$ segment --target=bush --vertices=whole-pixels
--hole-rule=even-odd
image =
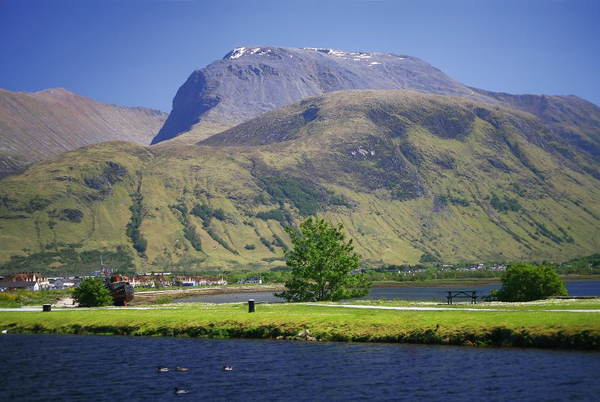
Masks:
[[[419,262],[423,263],[430,262],[439,262],[440,260],[434,255],[428,252],[424,252],[420,258]]]
[[[68,209],[64,209],[58,213],[58,217],[60,220],[74,222],[74,223],[78,223],[82,221],[83,219],[84,213],[81,211],[77,209],[73,209],[67,208]]]
[[[298,209],[300,215],[305,216],[315,215],[321,209],[320,202],[322,197],[320,193],[310,185],[306,183],[302,183],[296,180],[288,178],[275,178],[263,178],[262,181],[266,185],[267,191],[282,207],[286,201],[292,202]]]
[[[140,227],[143,219],[142,215],[143,197],[140,195],[133,195],[133,205],[129,208],[132,214],[130,222],[127,224],[126,231],[127,236],[132,240],[133,246],[137,252],[141,255],[143,255],[147,248],[147,240],[143,236],[140,231]]]
[[[288,222],[285,215],[283,210],[279,209],[275,209],[268,211],[264,212],[260,212],[256,214],[256,217],[260,219],[265,221],[270,219],[274,220],[278,222],[283,226],[287,225],[289,223]]]
[[[564,296],[568,295],[563,281],[553,269],[547,265],[536,266],[526,263],[521,263],[517,264],[511,264],[501,278],[502,282],[502,287],[497,294],[499,300],[510,302],[523,302],[544,299],[550,296]]]
[[[206,205],[201,204],[197,204],[191,209],[191,214],[198,217],[202,219],[203,223],[203,226],[207,228],[210,224],[213,217],[223,222],[226,218],[225,212],[222,208],[214,209]]]
[[[504,200],[501,200],[496,194],[492,194],[490,202],[493,208],[500,212],[504,212],[505,213],[510,211],[517,212],[521,210],[522,208],[517,199],[508,197],[509,196],[504,196]]]
[[[275,250],[269,241],[265,238],[261,236],[260,239],[261,243],[266,247],[272,252],[275,252]]]
[[[113,304],[113,300],[108,289],[104,287],[103,281],[99,278],[86,278],[81,281],[80,287],[75,289],[73,292],[73,297],[81,307],[96,307],[112,305]]]

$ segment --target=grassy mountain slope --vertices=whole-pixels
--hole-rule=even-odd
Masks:
[[[570,144],[587,154],[592,156],[596,161],[600,161],[600,108],[594,104],[574,96],[523,95],[514,95],[503,93],[498,93],[477,89],[473,89],[479,93],[499,101],[505,106],[530,113],[539,118],[553,131]],[[594,171],[595,176],[600,178],[600,172]]]
[[[0,166],[0,178],[34,161],[49,159],[69,150],[95,143],[112,140],[123,140],[145,145],[149,144],[168,116],[162,112],[146,108],[134,108],[105,104],[62,89],[51,89],[35,93],[17,93],[0,89]]]
[[[319,214],[336,223],[342,221],[366,264],[417,262],[426,252],[448,262],[474,260],[564,259],[594,253],[600,245],[600,181],[580,167],[583,161],[596,166],[530,114],[463,99],[404,91],[344,91],[311,98],[272,112],[204,140],[197,146],[173,143],[149,148],[121,142],[110,142],[67,153],[54,160],[35,164],[22,174],[0,180],[0,273],[24,267],[60,272],[85,272],[96,267],[100,251],[113,266],[135,265],[138,270],[236,270],[280,265],[284,249],[290,243],[282,227],[297,224],[302,215]]]

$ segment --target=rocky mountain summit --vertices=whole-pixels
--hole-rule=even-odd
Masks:
[[[207,124],[230,127],[255,117],[268,111],[280,108],[301,99],[334,91],[356,89],[408,89],[427,93],[457,96],[494,103],[498,102],[454,80],[422,60],[412,56],[379,53],[347,52],[330,49],[306,48],[301,49],[270,47],[240,47],[231,51],[221,60],[215,61],[205,68],[194,71],[177,93],[173,101],[173,109],[164,126],[153,140],[153,144],[173,138],[183,133]]]
[[[153,145],[189,132],[193,138],[188,145],[211,136],[269,111],[274,110],[308,97],[341,90],[362,89],[390,90],[407,89],[424,93],[459,97],[531,113],[546,123],[550,129],[559,134],[570,144],[596,160],[600,160],[600,108],[575,96],[517,95],[493,92],[469,87],[452,79],[438,69],[415,57],[402,55],[362,52],[348,52],[332,49],[310,48],[299,49],[262,46],[258,47],[240,47],[231,51],[222,59],[192,73],[186,82],[182,85],[173,101],[173,109],[164,126],[153,140]]]
[[[33,93],[18,93],[0,89],[0,178],[35,161],[50,159],[64,152],[95,143],[113,140],[124,140],[147,146],[166,120],[167,114],[160,111],[142,107],[132,108],[101,103],[65,90],[56,88]]]

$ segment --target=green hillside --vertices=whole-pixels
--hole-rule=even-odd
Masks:
[[[283,227],[298,223],[302,215],[318,214],[336,223],[343,222],[365,265],[388,263],[416,263],[426,252],[448,262],[483,260],[563,260],[596,252],[600,247],[600,181],[587,171],[599,169],[597,163],[568,145],[532,115],[463,99],[398,91],[343,91],[308,99],[261,116],[194,145],[174,141],[150,148],[122,142],[109,142],[66,153],[51,161],[34,164],[22,174],[0,180],[0,273],[35,269],[50,273],[84,273],[97,268],[100,254],[108,265],[123,268],[134,266],[139,271],[216,271],[271,268],[282,264],[283,249],[290,244]]]

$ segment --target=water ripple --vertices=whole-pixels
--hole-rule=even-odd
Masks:
[[[0,344],[5,358],[0,384],[0,399],[14,401],[46,401],[50,399],[65,401],[161,401],[174,396],[173,387],[190,390],[189,400],[238,401],[291,400],[295,401],[434,400],[453,398],[493,401],[524,400],[540,401],[595,400],[600,393],[600,384],[595,380],[600,364],[600,354],[593,352],[541,350],[531,349],[485,349],[443,346],[376,344],[310,343],[282,341],[227,340],[126,337],[32,335],[7,335],[0,337]],[[157,373],[156,366],[166,366],[173,369],[166,373]],[[189,367],[187,372],[174,371],[175,366]],[[234,371],[223,371],[222,366],[233,365]]]

